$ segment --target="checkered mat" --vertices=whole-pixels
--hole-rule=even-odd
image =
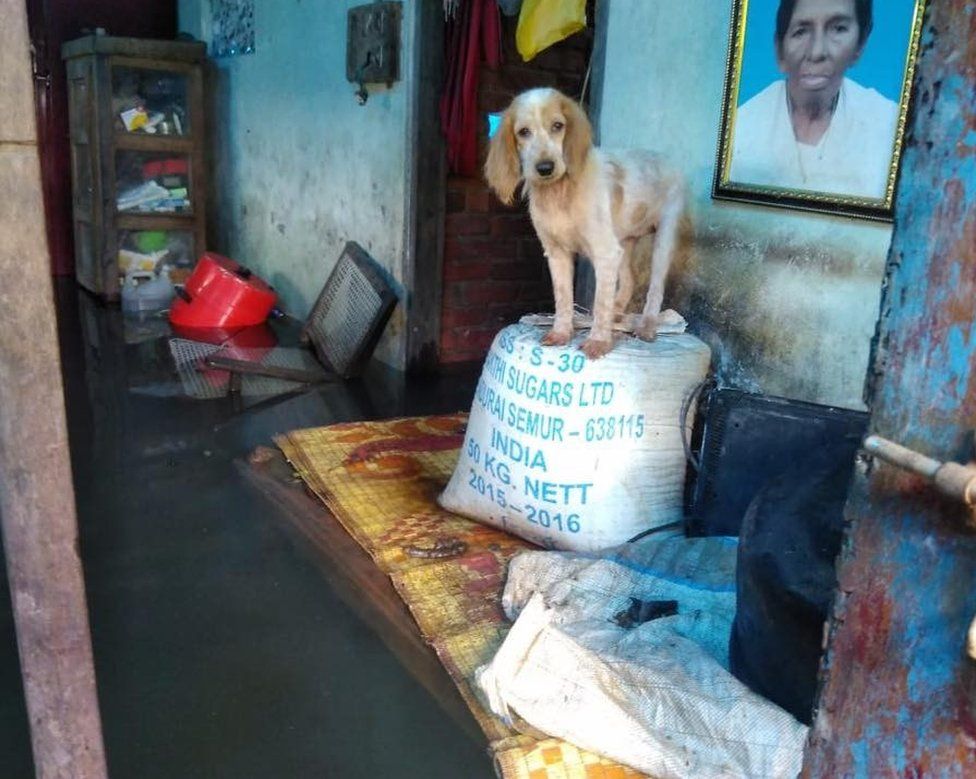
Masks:
[[[440,509],[435,500],[452,475],[464,436],[467,414],[344,424],[296,431],[278,437],[275,441],[307,484],[390,578],[413,615],[425,640],[434,648],[489,741],[499,774],[507,779],[636,779],[644,775],[558,740],[520,734],[496,718],[475,695],[474,671],[493,657],[509,629],[500,604],[507,563],[516,554],[533,546],[522,540]],[[455,557],[437,557],[438,550],[464,550]]]

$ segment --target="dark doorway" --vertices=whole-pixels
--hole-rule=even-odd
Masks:
[[[52,275],[72,275],[74,267],[74,245],[71,223],[72,206],[66,75],[61,56],[61,47],[63,43],[100,28],[110,35],[151,38],[172,39],[176,35],[177,13],[175,0],[143,0],[135,6],[126,0],[27,0],[28,18],[32,52],[38,141]]]

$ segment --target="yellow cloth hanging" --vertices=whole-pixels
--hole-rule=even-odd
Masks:
[[[532,60],[539,52],[586,27],[585,0],[525,0],[522,6],[516,32],[516,40],[517,48],[524,61]]]

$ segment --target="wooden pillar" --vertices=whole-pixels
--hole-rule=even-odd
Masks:
[[[408,107],[407,170],[403,284],[407,291],[406,310],[405,366],[411,373],[426,374],[436,371],[439,365],[438,345],[440,340],[444,238],[443,232],[446,190],[446,163],[440,126],[439,99],[444,70],[444,19],[441,3],[421,3],[405,12],[415,15],[413,44],[414,58]]]
[[[95,685],[93,662],[82,573],[77,550],[77,529],[40,177],[25,0],[0,0],[0,193],[0,380],[0,515],[37,776],[43,779],[69,777],[96,779],[107,776]]]

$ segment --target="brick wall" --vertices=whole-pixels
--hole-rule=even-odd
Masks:
[[[482,360],[496,332],[526,313],[552,310],[553,302],[548,270],[524,203],[510,208],[503,205],[489,191],[482,178],[449,176],[447,183],[440,358],[442,364]],[[579,96],[592,45],[592,26],[544,51],[529,63],[523,62],[515,47],[515,18],[503,17],[503,65],[494,72],[482,67],[479,86],[479,110],[482,115],[503,110],[517,93],[536,86],[554,86],[574,98]],[[479,147],[482,161],[486,152],[487,130],[484,121],[479,123]],[[587,17],[592,22],[592,8]]]

